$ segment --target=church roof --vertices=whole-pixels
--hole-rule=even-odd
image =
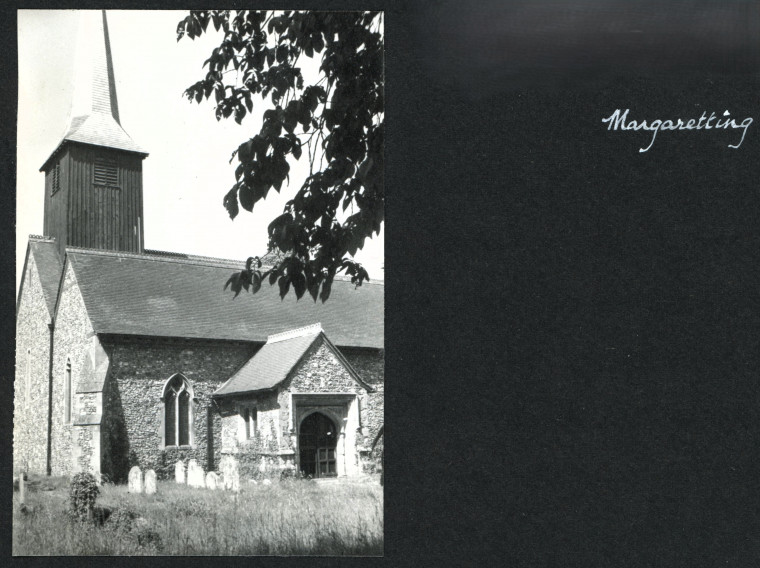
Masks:
[[[55,309],[56,300],[62,267],[62,263],[58,252],[58,248],[54,239],[47,237],[43,237],[30,235],[28,244],[27,261],[30,254],[34,259],[40,280],[44,298],[48,311],[49,316],[52,317]],[[22,279],[20,290],[24,288],[24,283]],[[26,272],[26,264],[24,270],[24,279]],[[21,299],[21,291],[18,298]]]
[[[181,255],[136,254],[76,248],[71,247],[66,250],[67,261],[73,269],[93,328],[96,333],[264,342],[272,334],[318,322],[339,347],[382,348],[384,331],[384,285],[372,281],[357,288],[347,280],[335,278],[330,298],[324,303],[306,296],[297,301],[292,291],[281,301],[278,287],[266,284],[255,294],[244,293],[237,297],[224,287],[232,272],[241,270],[245,265],[233,261]]]
[[[78,38],[76,70],[77,76],[73,98],[69,124],[61,141],[40,170],[45,170],[49,162],[67,142],[77,142],[139,153],[147,156],[146,152],[132,140],[122,127],[120,122],[110,42],[105,11],[81,11]]]
[[[319,323],[309,326],[269,336],[266,344],[224,384],[214,392],[214,396],[224,396],[272,389],[286,379],[290,373],[298,364],[316,341],[321,336],[327,344],[353,376],[358,379],[356,373],[339,353],[334,349],[324,333]]]
[[[323,330],[318,326],[302,328],[303,332],[281,340],[272,341],[271,336],[265,345],[225,383],[215,392],[214,396],[226,395],[270,389],[286,379],[291,370],[295,367]]]

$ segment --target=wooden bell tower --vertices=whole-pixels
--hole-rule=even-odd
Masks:
[[[44,233],[56,238],[62,256],[66,246],[70,246],[142,253],[144,248],[142,162],[147,155],[130,137],[120,124],[109,36],[105,11],[82,11],[80,15],[77,72],[71,115],[66,134],[39,171],[45,172]]]

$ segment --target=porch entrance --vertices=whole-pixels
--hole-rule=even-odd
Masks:
[[[300,458],[300,470],[305,475],[309,475],[314,478],[331,477],[337,476],[336,457],[336,450],[338,435],[337,428],[331,419],[319,412],[314,412],[305,418],[301,424],[298,438]]]

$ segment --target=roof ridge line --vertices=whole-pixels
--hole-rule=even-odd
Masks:
[[[267,338],[267,344],[270,344],[308,335],[321,333],[324,331],[321,325],[318,321],[317,323],[270,335]]]
[[[243,270],[246,262],[237,260],[203,256],[184,253],[173,253],[169,251],[158,251],[154,249],[144,249],[150,252],[138,253],[97,249],[67,245],[66,251],[103,256],[127,258],[182,264],[191,264],[202,266],[221,268],[229,268],[235,270]],[[340,282],[351,282],[351,276],[336,274],[333,279]],[[361,286],[373,285],[384,286],[384,280],[377,280],[371,281],[365,281]]]
[[[162,251],[155,249],[147,249],[142,253],[96,249],[67,245],[66,250],[89,254],[105,256],[132,258],[174,263],[193,264],[204,266],[213,266],[221,268],[229,268],[241,270],[245,267],[245,261],[198,255],[193,254],[167,251]],[[366,280],[361,286],[372,285],[384,286],[384,280],[376,279],[372,281]],[[350,282],[352,277],[342,274],[335,274],[334,280],[345,282]]]
[[[236,264],[245,265],[244,261],[219,257],[213,257],[202,255],[197,255],[190,253],[185,253],[169,251],[164,251],[156,249],[144,249],[144,254],[151,256],[155,256],[172,259],[184,259],[205,261],[212,262],[225,262],[231,264]]]
[[[72,246],[67,246],[66,251],[76,252],[76,253],[100,256],[130,258],[160,262],[176,263],[183,264],[194,264],[204,266],[213,266],[225,268],[242,268],[245,264],[244,262],[210,257],[199,257],[191,255],[184,257],[161,256],[161,255],[106,250]],[[178,254],[186,254],[184,253],[175,253]]]

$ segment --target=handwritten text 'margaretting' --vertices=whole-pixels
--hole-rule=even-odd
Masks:
[[[741,137],[737,145],[728,144],[729,148],[737,149],[743,143],[747,130],[754,120],[749,116],[739,123],[735,119],[731,118],[728,109],[724,112],[722,117],[717,117],[713,111],[708,117],[704,111],[699,119],[690,119],[685,121],[680,118],[673,120],[661,120],[657,119],[650,122],[632,120],[628,120],[629,108],[624,111],[616,109],[609,117],[602,119],[602,123],[608,123],[608,130],[631,130],[635,131],[644,130],[653,132],[649,145],[645,148],[640,148],[639,152],[647,152],[652,146],[659,131],[674,130],[701,130],[724,129],[743,129]]]

